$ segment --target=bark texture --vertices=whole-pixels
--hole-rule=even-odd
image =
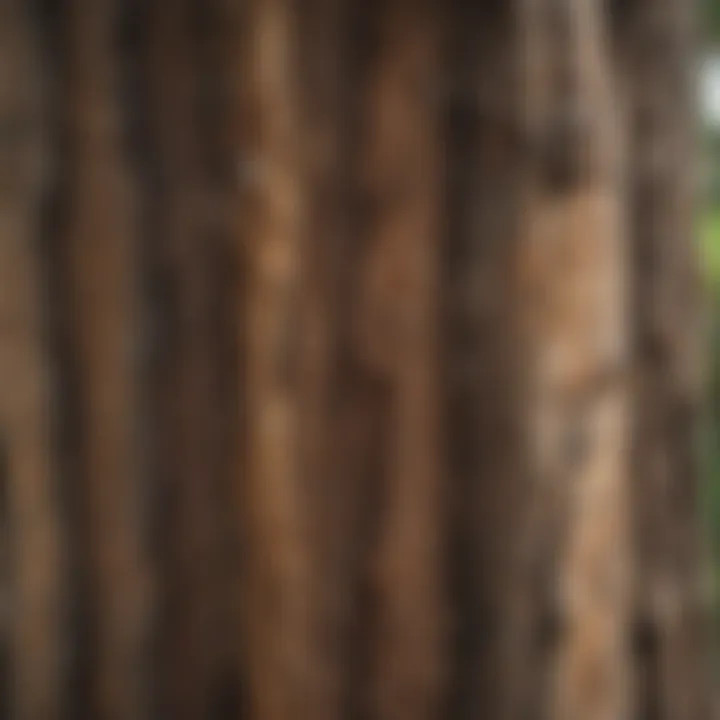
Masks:
[[[138,442],[137,327],[136,212],[125,148],[117,49],[118,5],[111,0],[99,2],[78,0],[67,6],[64,28],[65,68],[64,106],[67,135],[67,223],[63,240],[66,253],[64,292],[68,300],[71,353],[81,381],[76,394],[78,425],[77,442],[80,513],[78,543],[82,559],[82,571],[88,590],[85,608],[90,626],[86,660],[83,711],[91,718],[117,719],[144,716],[143,661],[146,651],[149,590],[148,568],[141,523]]]
[[[628,491],[629,487],[628,406],[627,240],[622,175],[622,97],[615,86],[608,21],[600,3],[531,2],[525,6],[532,21],[527,25],[525,72],[526,123],[537,150],[528,189],[527,232],[521,250],[521,282],[526,294],[524,324],[530,361],[528,406],[530,473],[527,550],[545,552],[531,563],[550,571],[543,601],[551,630],[543,640],[549,669],[541,703],[548,718],[629,718],[629,666],[625,641],[628,625]]]
[[[692,16],[690,0],[27,0],[0,0],[0,654],[0,716],[37,719],[244,718],[251,720],[631,720],[711,720],[700,598],[693,439],[701,388],[693,257]]]
[[[51,154],[48,139],[39,48],[26,8],[22,2],[4,2],[0,8],[0,126],[3,134],[0,155],[0,334],[0,435],[3,455],[2,482],[2,570],[4,586],[0,600],[0,618],[5,672],[10,675],[3,683],[3,703],[9,703],[8,716],[20,719],[60,718],[63,706],[62,650],[64,558],[56,456],[53,438],[51,363],[48,353],[47,308],[40,249],[41,221],[48,188]]]
[[[148,242],[152,268],[150,281],[155,291],[157,324],[151,330],[161,335],[152,339],[158,349],[154,364],[154,385],[158,388],[156,422],[155,467],[162,485],[156,522],[163,576],[159,609],[163,619],[158,640],[164,669],[159,711],[172,718],[206,718],[214,704],[215,678],[219,668],[220,543],[222,526],[218,504],[220,499],[219,418],[217,398],[213,390],[214,375],[220,371],[213,329],[214,251],[217,241],[208,218],[211,211],[203,144],[201,39],[199,25],[203,20],[200,4],[189,0],[168,6],[160,1],[150,5],[151,25],[146,37],[149,81],[147,95],[151,102],[148,145],[157,150],[150,162],[154,171],[149,189],[154,233]],[[165,118],[175,118],[170,126]]]
[[[372,66],[369,87],[365,179],[368,196],[368,246],[362,267],[362,293],[356,327],[364,364],[387,385],[384,486],[376,551],[370,559],[375,613],[371,684],[371,715],[381,718],[433,718],[438,713],[443,656],[444,607],[442,603],[441,542],[444,526],[438,383],[439,194],[438,188],[441,166],[437,104],[437,61],[440,25],[435,6],[400,1],[385,3],[378,16],[378,50]]]
[[[252,714],[271,720],[304,717],[307,711],[306,678],[308,670],[310,585],[308,575],[307,530],[299,460],[300,392],[298,367],[300,252],[307,197],[303,191],[298,130],[297,41],[292,3],[285,0],[256,1],[247,7],[243,81],[247,89],[242,110],[242,154],[238,159],[239,182],[243,185],[243,214],[241,230],[247,282],[240,330],[245,356],[243,384],[246,407],[246,459],[242,498],[248,548],[245,623],[248,647],[249,699]]]

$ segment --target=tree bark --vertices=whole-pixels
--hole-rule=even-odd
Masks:
[[[302,493],[299,454],[299,428],[302,423],[298,366],[300,257],[306,198],[303,192],[299,129],[299,101],[297,94],[297,41],[292,4],[286,0],[252,0],[244,18],[242,75],[244,88],[240,133],[239,175],[242,191],[242,216],[237,230],[246,282],[238,333],[244,354],[243,389],[246,458],[237,476],[242,485],[240,520],[246,531],[245,552],[247,575],[244,621],[250,713],[255,716],[275,720],[305,717],[309,646],[309,604],[308,559],[305,498]]]
[[[6,628],[0,586],[0,646],[7,637],[15,718],[247,717],[268,720],[487,718],[491,720],[705,720],[711,716],[698,567],[695,434],[700,398],[698,303],[693,254],[691,0],[150,0],[0,1],[0,214],[0,462],[7,498],[0,497],[0,580],[12,583]],[[43,218],[49,159],[56,160],[57,213]],[[36,49],[27,14],[33,11],[50,29]],[[65,577],[78,620],[63,633]],[[56,100],[59,133],[42,124],[45,101]],[[46,226],[48,273],[41,273],[40,219],[58,223]],[[55,401],[69,447],[53,447]],[[68,332],[55,347],[45,341],[54,321]],[[52,50],[42,79],[34,50]],[[52,93],[55,59],[62,87]]]
[[[68,200],[65,242],[66,262],[64,293],[70,298],[68,319],[72,350],[82,384],[77,388],[79,477],[82,509],[81,550],[89,589],[93,636],[87,683],[87,712],[90,717],[117,720],[142,717],[145,700],[143,688],[149,593],[148,563],[143,546],[137,436],[138,424],[136,264],[136,219],[124,149],[123,119],[119,105],[120,78],[114,35],[117,28],[117,3],[76,0],[67,7],[65,108],[68,137],[68,163],[66,181]]]
[[[384,486],[376,551],[371,558],[371,591],[374,595],[372,670],[370,677],[371,713],[381,718],[435,718],[439,710],[443,678],[445,634],[442,567],[442,539],[444,535],[444,486],[441,468],[441,426],[439,417],[438,352],[440,225],[440,177],[442,160],[438,100],[438,65],[441,26],[435,5],[394,1],[379,8],[378,50],[372,66],[367,110],[366,165],[369,245],[362,262],[361,291],[357,330],[362,362],[385,382],[387,390]]]
[[[3,527],[3,582],[0,611],[3,644],[8,643],[9,681],[9,716],[21,720],[61,718],[63,704],[64,553],[59,501],[57,466],[53,440],[53,400],[48,353],[46,301],[40,257],[41,222],[49,177],[49,152],[39,51],[23,2],[5,2],[0,5],[0,124],[2,131],[0,190],[0,385],[0,423],[3,451],[3,503],[7,502],[7,527]]]
[[[523,457],[520,429],[522,405],[522,359],[518,352],[517,305],[514,276],[522,206],[521,188],[525,171],[524,148],[518,121],[518,33],[511,3],[470,4],[458,1],[450,14],[449,54],[442,96],[447,103],[448,161],[446,172],[444,230],[448,233],[442,256],[444,321],[442,362],[445,402],[442,412],[446,423],[448,490],[451,500],[447,562],[453,600],[453,655],[450,712],[459,717],[503,717],[508,677],[522,672],[521,657],[506,659],[506,635],[513,599],[512,563],[516,516],[522,501]]]
[[[162,487],[158,534],[162,559],[161,636],[161,713],[174,718],[206,718],[215,702],[215,677],[219,668],[220,548],[219,506],[220,466],[217,441],[219,414],[212,381],[219,368],[213,332],[214,252],[217,239],[212,233],[201,121],[201,102],[204,78],[200,58],[200,6],[191,0],[172,3],[151,3],[148,41],[151,111],[150,147],[154,147],[153,237],[150,255],[154,256],[152,282],[160,298],[155,343],[159,350],[154,369],[157,392],[157,438],[155,468]]]
[[[313,718],[337,718],[351,712],[352,692],[358,682],[353,670],[353,630],[360,626],[354,594],[361,574],[358,550],[364,493],[368,486],[358,469],[363,466],[347,451],[358,438],[346,418],[358,416],[361,404],[356,402],[358,389],[345,360],[356,348],[348,348],[347,324],[350,320],[347,281],[358,273],[348,266],[354,238],[350,222],[351,190],[355,170],[352,125],[353,101],[362,95],[353,61],[353,41],[363,32],[353,23],[353,5],[345,0],[310,0],[299,15],[301,118],[303,141],[301,149],[307,193],[300,286],[301,325],[300,368],[304,420],[299,438],[302,468],[302,488],[308,503],[307,523],[310,570],[313,590],[310,618],[312,636],[309,681],[309,707]]]
[[[545,579],[536,594],[541,609],[527,642],[531,645],[539,642],[538,671],[542,680],[529,701],[538,706],[540,715],[558,720],[581,717],[604,719],[629,717],[630,686],[626,639],[629,623],[629,539],[628,354],[626,229],[624,217],[622,96],[613,83],[614,73],[606,17],[600,3],[544,2],[525,3],[525,126],[530,135],[532,163],[525,214],[528,229],[519,254],[530,384],[527,411],[530,478],[526,505],[525,551]],[[516,589],[520,597],[530,592],[536,580],[531,574],[527,590]]]

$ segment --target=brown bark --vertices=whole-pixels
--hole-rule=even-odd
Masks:
[[[696,295],[692,254],[690,0],[418,0],[75,0],[71,3],[4,1],[0,11],[0,125],[0,309],[0,449],[6,457],[12,601],[8,627],[16,717],[55,718],[64,708],[61,626],[65,502],[53,495],[60,476],[51,441],[51,402],[57,398],[72,441],[69,478],[82,507],[67,523],[78,565],[79,626],[70,626],[70,650],[80,649],[78,718],[245,717],[261,720],[436,717],[571,720],[704,720],[710,716],[699,594],[693,434],[698,411]],[[57,389],[48,376],[44,296],[36,242],[48,156],[58,159],[59,229],[52,228],[61,321],[69,330]],[[32,6],[62,34],[59,147],[49,150],[40,120],[41,83],[24,12]],[[152,606],[146,553],[157,551],[158,606]],[[157,548],[145,536],[143,499],[151,501]],[[128,64],[141,73],[128,87]],[[160,653],[147,652],[150,632]]]
[[[11,563],[9,576],[3,577],[2,600],[2,637],[9,646],[10,679],[8,716],[22,720],[60,718],[63,705],[62,645],[64,557],[57,480],[57,465],[52,443],[52,395],[46,331],[47,316],[39,257],[40,223],[48,180],[48,148],[43,103],[43,86],[37,40],[31,30],[23,2],[5,2],[0,7],[0,123],[3,129],[0,183],[0,392],[0,428],[5,459],[8,532],[3,538],[3,558]]]
[[[363,492],[361,473],[348,451],[353,441],[358,441],[346,418],[362,413],[355,385],[343,362],[348,353],[346,327],[349,317],[345,280],[357,273],[345,265],[351,256],[352,232],[349,221],[351,186],[354,166],[351,145],[351,109],[357,78],[353,72],[351,40],[359,28],[352,24],[351,4],[345,0],[314,0],[306,4],[298,18],[303,140],[302,155],[307,193],[300,292],[302,313],[301,376],[303,419],[300,440],[303,492],[308,500],[307,524],[313,593],[310,613],[312,654],[307,660],[309,667],[309,709],[314,718],[344,717],[353,701],[350,695],[357,679],[351,669],[353,628],[360,625],[354,594],[359,582],[358,541]]]
[[[304,505],[299,462],[300,395],[298,365],[298,289],[302,232],[305,207],[299,151],[296,41],[292,4],[286,0],[254,0],[247,8],[241,72],[244,88],[240,131],[242,140],[238,171],[243,193],[238,241],[243,243],[246,284],[238,337],[244,353],[243,391],[246,459],[237,476],[242,488],[240,511],[246,538],[247,579],[244,618],[249,704],[252,715],[270,720],[303,717],[307,711],[306,700],[309,633],[308,563]]]
[[[148,615],[148,567],[142,544],[137,447],[136,293],[135,220],[128,172],[123,154],[123,125],[119,102],[119,72],[113,39],[117,20],[115,2],[77,0],[67,7],[65,45],[66,76],[65,107],[68,136],[67,212],[65,293],[69,296],[71,346],[81,383],[77,391],[80,495],[83,508],[80,549],[91,595],[89,599],[94,633],[86,712],[93,718],[137,718],[143,716],[143,663]]]
[[[370,591],[374,593],[373,648],[370,686],[372,714],[382,718],[436,718],[439,708],[444,658],[444,634],[441,560],[444,511],[438,392],[438,279],[441,159],[438,106],[438,61],[440,25],[433,6],[397,1],[379,8],[379,43],[371,74],[366,146],[370,244],[362,268],[362,291],[357,330],[363,362],[387,382],[384,482],[378,541],[372,563]]]

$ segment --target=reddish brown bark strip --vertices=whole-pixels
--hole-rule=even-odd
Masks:
[[[438,389],[438,277],[441,152],[439,147],[438,82],[439,22],[430,5],[396,1],[379,7],[379,50],[373,66],[367,109],[367,180],[370,199],[369,248],[363,271],[364,283],[358,330],[365,363],[387,379],[386,461],[380,531],[373,567],[371,592],[375,593],[374,646],[370,693],[373,713],[382,718],[435,718],[439,710],[444,662],[444,612],[441,568],[443,505]]]

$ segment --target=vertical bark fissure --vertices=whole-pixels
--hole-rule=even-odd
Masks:
[[[351,4],[345,0],[311,0],[298,14],[302,56],[303,161],[306,173],[308,211],[303,248],[302,285],[303,338],[301,352],[304,420],[301,439],[303,488],[310,506],[307,517],[312,567],[313,598],[312,613],[312,656],[307,661],[313,665],[310,690],[313,717],[341,718],[349,711],[351,688],[359,679],[350,667],[353,622],[358,620],[358,600],[354,593],[362,564],[357,562],[357,543],[362,500],[372,495],[347,444],[358,439],[347,437],[346,400],[360,389],[343,373],[343,324],[348,320],[343,283],[344,264],[350,260],[351,227],[349,222],[352,157],[349,134],[351,98],[360,96],[352,75],[352,41],[360,42],[358,28],[349,25]],[[349,411],[353,415],[372,399],[358,396]],[[381,452],[376,443],[371,452]]]
[[[517,56],[512,6],[501,3],[469,4],[459,0],[452,15],[451,56],[442,93],[448,103],[449,157],[447,172],[447,247],[443,260],[445,316],[443,376],[446,380],[447,449],[449,490],[453,499],[452,543],[446,555],[451,566],[455,616],[455,664],[451,708],[461,718],[487,712],[491,718],[503,711],[507,674],[522,675],[521,661],[505,662],[505,631],[510,618],[511,562],[516,507],[520,498],[522,471],[518,430],[519,366],[515,332],[516,303],[512,279],[518,227],[523,140],[517,120]]]
[[[164,327],[155,327],[163,339],[162,352],[156,363],[157,409],[156,469],[164,486],[162,568],[160,688],[162,708],[169,717],[206,718],[214,702],[214,675],[218,669],[219,548],[216,527],[219,468],[215,451],[217,415],[212,384],[217,367],[212,334],[213,247],[206,190],[200,117],[202,80],[199,53],[198,27],[200,19],[198,5],[188,0],[168,6],[158,1],[151,9],[149,61],[152,138],[156,152],[155,233],[155,280],[165,290]]]
[[[201,82],[199,89],[199,129],[202,139],[202,163],[206,202],[203,207],[207,215],[211,287],[209,329],[214,356],[214,374],[211,385],[216,417],[212,447],[217,456],[214,466],[218,474],[216,501],[213,518],[219,570],[216,610],[220,615],[214,628],[218,633],[215,718],[236,717],[241,713],[245,697],[245,677],[237,674],[239,658],[243,651],[235,600],[243,570],[242,550],[238,545],[242,532],[238,527],[235,476],[245,450],[237,441],[241,435],[242,411],[240,406],[241,352],[236,331],[238,317],[242,315],[243,276],[238,265],[233,232],[234,215],[239,194],[235,126],[237,90],[234,81],[234,59],[243,52],[237,36],[234,18],[243,9],[232,0],[214,0],[198,4],[200,32],[199,46]]]
[[[118,106],[120,73],[116,56],[117,3],[77,0],[66,7],[64,42],[65,84],[64,108],[68,134],[67,205],[64,294],[69,298],[67,322],[81,385],[77,388],[79,478],[83,503],[81,548],[88,584],[93,629],[91,663],[86,669],[86,712],[93,718],[142,718],[145,701],[141,661],[145,653],[149,593],[147,559],[143,550],[136,439],[137,415],[135,243],[134,208],[129,174],[124,162],[123,116]]]

